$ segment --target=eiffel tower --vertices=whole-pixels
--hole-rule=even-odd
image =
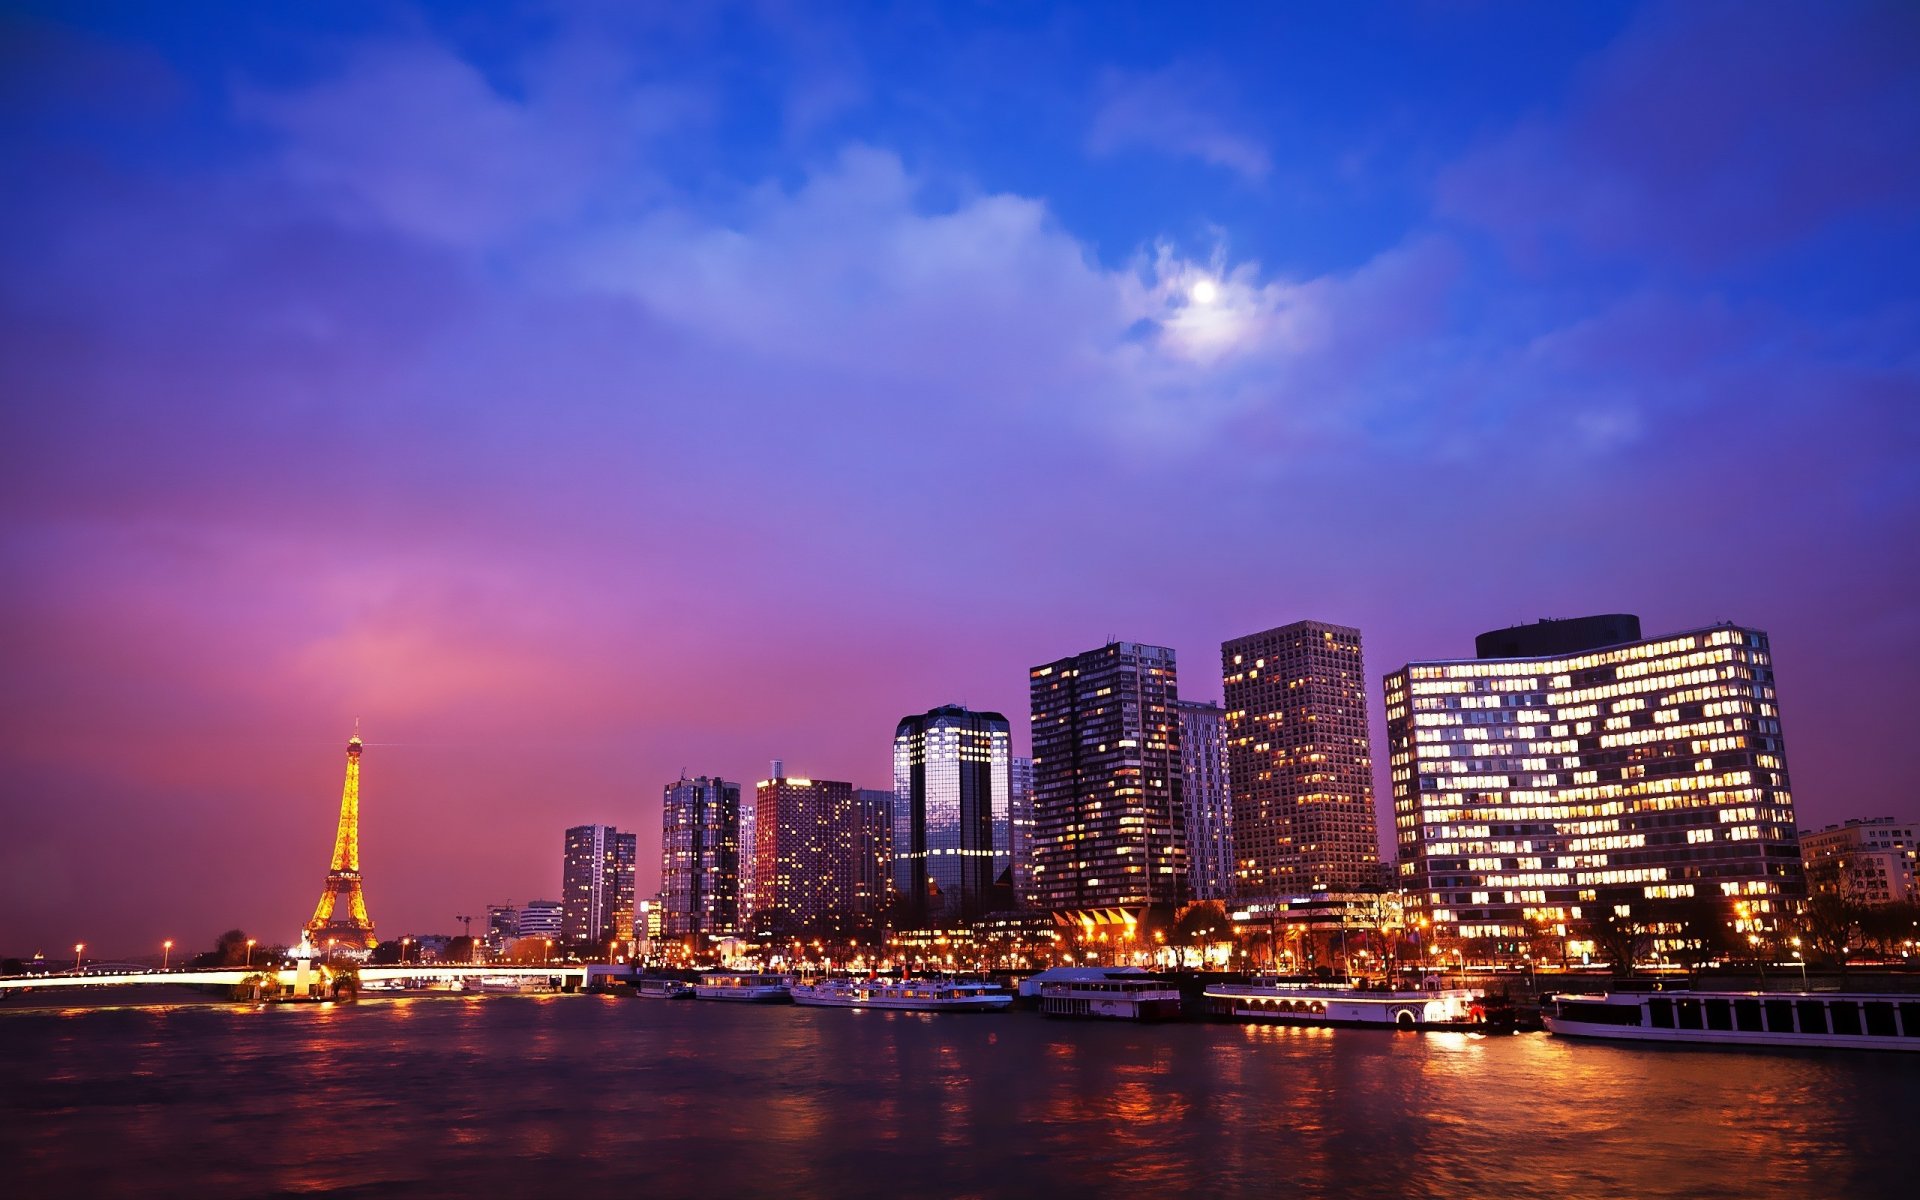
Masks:
[[[359,859],[359,763],[363,743],[356,732],[348,743],[346,771],[337,833],[326,884],[311,921],[305,927],[311,944],[324,947],[328,940],[370,948],[378,944],[364,898]]]

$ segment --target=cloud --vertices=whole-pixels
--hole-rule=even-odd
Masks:
[[[1486,228],[1526,261],[1546,263],[1560,246],[1608,256],[1640,255],[1709,268],[1788,244],[1853,213],[1902,222],[1920,200],[1920,160],[1897,149],[1920,143],[1920,11],[1906,5],[1762,6],[1719,3],[1653,7],[1591,65],[1571,93],[1564,115],[1535,115],[1443,171],[1437,188],[1440,214]]]
[[[1191,64],[1175,64],[1156,72],[1141,74],[1110,73],[1103,86],[1104,98],[1088,132],[1087,147],[1097,157],[1133,150],[1145,150],[1177,158],[1191,158],[1228,170],[1255,184],[1265,179],[1273,168],[1269,152],[1257,137],[1233,128],[1222,114],[1229,106],[1220,77]]]

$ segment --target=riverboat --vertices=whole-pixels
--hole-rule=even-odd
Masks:
[[[1174,1020],[1181,1015],[1182,999],[1178,988],[1166,981],[1147,975],[1122,975],[1116,973],[1100,978],[1047,980],[1038,985],[1039,1007],[1044,1016],[1057,1017],[1142,1021]]]
[[[1311,1027],[1430,1031],[1437,1030],[1470,1031],[1485,1027],[1485,1011],[1480,994],[1465,988],[1448,988],[1431,979],[1421,986],[1391,990],[1385,984],[1302,982],[1260,978],[1245,984],[1222,983],[1208,986],[1202,993],[1209,1015],[1223,1019]]]
[[[1787,992],[1617,991],[1594,994],[1562,994],[1550,997],[1543,1014],[1548,1030],[1556,1036],[1584,1039],[1662,1043],[1904,1051],[1920,1051],[1920,995],[1801,991]]]
[[[639,997],[661,999],[679,999],[692,998],[695,993],[694,985],[684,980],[671,978],[639,977],[632,984],[633,994]]]
[[[893,980],[875,979],[822,979],[809,984],[796,984],[792,989],[792,999],[799,1005],[933,1012],[1000,1012],[1010,1007],[1013,996],[993,984],[981,981],[929,979]]]
[[[791,1002],[791,995],[787,978],[781,975],[738,972],[710,972],[701,976],[693,986],[696,999],[766,1004]]]

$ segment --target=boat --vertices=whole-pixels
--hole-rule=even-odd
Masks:
[[[790,1002],[791,998],[787,977],[777,974],[738,972],[709,972],[700,976],[693,986],[696,999],[768,1004]]]
[[[1475,1030],[1485,1027],[1486,1017],[1481,995],[1467,988],[1446,988],[1431,978],[1416,986],[1393,989],[1388,985],[1354,981],[1335,983],[1267,978],[1245,983],[1210,984],[1202,993],[1209,1015],[1224,1019],[1309,1027],[1403,1030]]]
[[[693,998],[695,991],[694,985],[684,980],[675,978],[641,977],[633,980],[632,989],[634,995],[646,998],[673,999]]]
[[[1686,1044],[1920,1051],[1920,994],[1906,993],[1659,991],[1621,991],[1592,994],[1559,994],[1550,998],[1542,1015],[1552,1035],[1580,1039]]]
[[[1046,1016],[1139,1021],[1173,1020],[1181,1016],[1182,998],[1176,985],[1134,969],[1104,970],[1090,969],[1090,977],[1066,977],[1042,978],[1054,972],[1045,972],[1023,983],[1037,982],[1040,1011]]]
[[[973,980],[915,979],[901,980],[873,978],[865,979],[824,979],[792,987],[793,1002],[801,1005],[934,1012],[1002,1012],[1012,1005],[1013,996],[989,982]]]

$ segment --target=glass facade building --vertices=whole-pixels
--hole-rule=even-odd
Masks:
[[[1384,681],[1401,879],[1440,934],[1465,938],[1520,939],[1549,931],[1563,936],[1598,903],[1644,902],[1656,913],[1661,902],[1713,898],[1734,902],[1741,927],[1771,928],[1784,904],[1805,892],[1768,636],[1759,630],[1722,624],[1663,637],[1532,656],[1413,662]],[[1574,622],[1547,622],[1483,637],[1482,645],[1550,644]]]
[[[561,937],[570,944],[597,944],[632,940],[637,856],[637,834],[620,834],[612,825],[585,825],[567,829],[564,836]]]
[[[1235,894],[1236,871],[1223,708],[1210,702],[1181,700],[1174,705],[1178,725],[1182,784],[1184,793],[1189,882],[1193,899],[1224,899]]]
[[[702,775],[693,779],[684,778],[665,786],[663,798],[661,892],[661,935],[671,938],[729,934],[737,930],[739,915],[740,831],[741,785]]]
[[[1023,908],[1036,907],[1033,885],[1033,763],[1030,757],[1014,756],[1009,759],[1009,813],[1008,832],[1011,880],[1016,906]]]
[[[1009,800],[1010,726],[1006,716],[995,712],[975,712],[960,706],[945,706],[898,721],[893,746],[895,797],[893,845],[895,890],[899,898],[899,922],[910,928],[969,920],[989,910],[989,892],[997,875],[996,860],[1005,860],[1006,848],[995,841],[996,828],[1005,829]]]
[[[1055,911],[1181,903],[1187,896],[1185,817],[1175,705],[1178,698],[1175,654],[1171,648],[1118,642],[1030,669],[1033,749],[1033,889],[1036,906]]]
[[[1315,621],[1302,621],[1224,642],[1221,648],[1238,895],[1277,896],[1358,891],[1379,884],[1379,850],[1361,637],[1356,628]]]
[[[894,898],[894,856],[893,851],[896,796],[892,791],[861,788],[854,791],[855,846],[854,908],[857,924],[876,927],[887,917]]]

